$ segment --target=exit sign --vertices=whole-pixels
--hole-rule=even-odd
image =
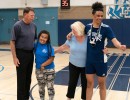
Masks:
[[[70,0],[61,0],[61,9],[70,9]]]

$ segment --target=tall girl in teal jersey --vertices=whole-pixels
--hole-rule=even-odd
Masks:
[[[111,40],[115,47],[117,47],[119,49],[124,50],[126,49],[126,45],[121,45],[121,44],[116,38],[114,33],[110,27],[110,26],[103,23],[102,24],[103,14],[103,7],[102,3],[98,2],[95,2],[92,6],[92,13],[93,19],[92,23],[86,25],[85,30],[85,32],[88,38],[87,42],[87,46],[86,63],[86,73],[87,83],[86,96],[86,100],[91,100],[93,92],[94,82],[94,76],[97,75],[98,85],[99,83],[99,88],[100,100],[106,100],[106,84],[107,66],[107,59],[103,52],[102,51],[107,44],[107,39]]]

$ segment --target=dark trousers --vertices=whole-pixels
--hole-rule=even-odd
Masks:
[[[17,100],[28,100],[29,98],[29,94],[31,82],[31,77],[32,73],[33,65],[34,58],[33,51],[24,50],[16,49],[16,53],[17,57],[18,58],[20,63],[19,67],[16,67],[17,73]]]
[[[85,68],[77,67],[70,63],[69,64],[69,81],[67,95],[65,95],[69,98],[74,98],[75,92],[75,91],[78,81],[80,75],[81,81],[81,88],[82,86],[81,94],[81,98],[86,100],[86,92],[87,82],[85,74]]]

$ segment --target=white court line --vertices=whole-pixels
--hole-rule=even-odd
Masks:
[[[130,67],[125,67],[123,66],[124,69],[130,69]]]
[[[128,100],[130,88],[130,77],[129,79],[127,89],[126,100]]]
[[[7,93],[4,93],[0,91],[0,94],[5,95],[18,96],[15,94],[10,94],[6,92]]]
[[[16,72],[14,73],[13,73],[7,77],[0,77],[0,80],[6,80],[7,78],[7,80],[16,76]]]
[[[127,57],[128,56],[124,56],[124,57],[116,73],[115,74],[114,78],[113,79],[107,90],[108,90],[107,93],[107,97],[110,91],[113,87],[119,74],[124,63]]]
[[[119,76],[130,76],[130,74],[119,74]],[[109,73],[109,75],[115,75],[115,73]]]
[[[10,53],[8,54],[0,55],[0,57],[4,56],[11,55]]]
[[[62,71],[68,71],[69,73],[69,70],[59,70]]]

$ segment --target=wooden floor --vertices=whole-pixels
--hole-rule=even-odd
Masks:
[[[15,67],[13,63],[11,52],[9,50],[9,45],[0,45],[0,100],[16,100],[16,71]],[[55,95],[55,100],[66,100],[67,85],[68,79],[68,71],[67,67],[69,58],[69,54],[65,53],[61,54],[56,54],[55,59],[55,65],[56,73],[55,90],[56,94]],[[123,85],[119,86],[118,85],[119,89],[114,89],[108,88],[107,91],[107,100],[130,100],[130,91],[129,93],[130,85],[130,81],[129,76],[130,78],[130,71],[125,77],[124,75],[124,80],[118,80],[118,84],[119,83]],[[31,91],[32,97],[35,100],[40,100],[39,98],[37,82],[36,77],[34,72],[35,70],[35,63],[34,66],[32,77]],[[74,100],[81,100],[80,95],[81,95],[80,92],[81,92],[80,83],[79,83],[76,89],[75,97]],[[93,99],[91,100],[100,100],[99,97],[99,90],[96,86],[94,89]],[[110,53],[115,52],[122,53],[120,50],[114,49],[109,49],[109,51]],[[128,80],[127,85],[122,82],[126,79]],[[48,100],[48,96],[47,91],[46,89],[46,100]],[[120,89],[120,87],[127,87],[124,90]],[[127,50],[125,53],[128,55],[130,50]],[[111,76],[107,79],[111,79],[112,75]],[[130,67],[130,65],[126,67]],[[116,76],[112,77],[115,78],[115,77]],[[115,84],[119,85],[116,83],[115,83]]]

